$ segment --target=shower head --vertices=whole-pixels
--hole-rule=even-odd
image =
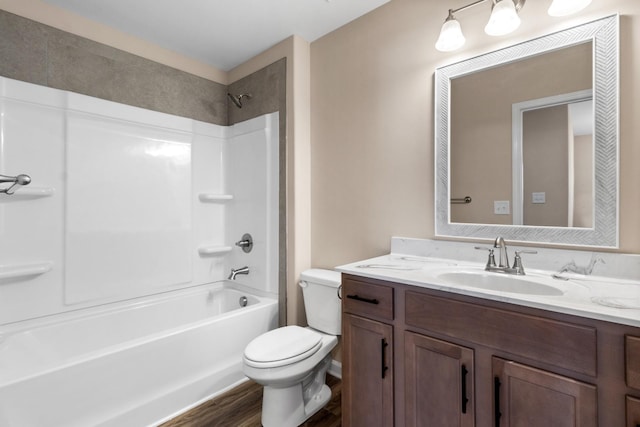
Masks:
[[[252,99],[252,95],[247,93],[248,94],[241,94],[236,96],[230,93],[227,94],[231,100],[238,108],[242,108],[243,106],[242,102],[242,98]]]

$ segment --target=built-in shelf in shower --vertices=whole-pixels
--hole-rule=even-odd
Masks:
[[[198,252],[201,256],[205,256],[222,255],[231,252],[232,247],[228,246],[210,245],[203,245],[198,248]]]
[[[26,278],[43,274],[49,272],[53,266],[53,262],[47,261],[43,262],[37,262],[21,264],[0,265],[0,280]]]
[[[40,198],[53,196],[55,191],[53,187],[34,187],[30,186],[26,187],[23,186],[18,188],[10,197],[17,198]]]
[[[228,194],[208,193],[200,193],[199,196],[199,200],[202,202],[209,203],[224,202],[229,201],[233,199],[233,195]]]

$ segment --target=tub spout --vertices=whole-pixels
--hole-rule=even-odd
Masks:
[[[231,272],[228,278],[230,280],[235,280],[236,276],[240,274],[247,275],[249,274],[249,268],[250,267],[246,266],[238,269],[231,269]]]

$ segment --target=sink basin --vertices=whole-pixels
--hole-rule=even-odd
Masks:
[[[518,276],[482,271],[451,271],[437,274],[436,277],[447,283],[454,285],[478,288],[488,290],[508,293],[512,293],[534,295],[559,296],[565,294],[562,290],[553,286],[544,284],[534,279],[528,279],[527,276]]]

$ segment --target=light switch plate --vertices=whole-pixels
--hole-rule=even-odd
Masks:
[[[535,204],[542,204],[546,203],[546,193],[544,192],[533,192],[532,195],[532,203]]]
[[[499,215],[506,215],[510,214],[510,202],[508,201],[494,201],[494,214]]]

